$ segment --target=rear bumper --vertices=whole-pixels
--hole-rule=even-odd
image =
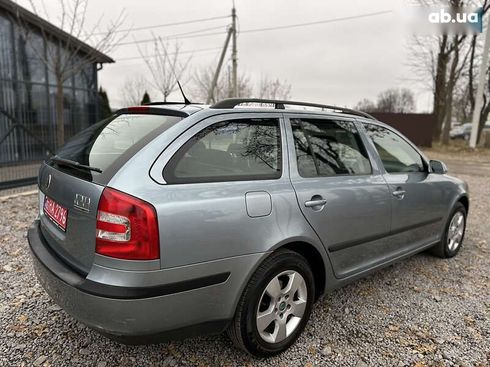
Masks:
[[[223,331],[232,317],[243,286],[264,254],[257,254],[226,259],[217,261],[204,268],[200,265],[199,269],[209,269],[195,277],[196,271],[191,266],[185,271],[194,274],[194,278],[167,283],[163,280],[159,285],[136,287],[128,287],[92,280],[90,272],[86,278],[70,268],[49,248],[40,231],[38,220],[28,230],[28,239],[36,275],[41,284],[54,301],[75,318],[90,327],[117,340],[132,343],[144,343]],[[175,272],[183,273],[181,269],[161,271],[162,277],[176,280]],[[102,270],[108,280],[114,277],[113,270],[107,268]],[[141,272],[134,272],[135,276],[142,277]],[[125,277],[131,276],[131,272],[125,271]],[[96,273],[101,274],[100,265]]]

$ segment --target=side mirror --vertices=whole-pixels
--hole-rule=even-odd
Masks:
[[[447,172],[447,167],[442,161],[434,160],[430,160],[430,167],[432,172],[438,174],[446,174]]]

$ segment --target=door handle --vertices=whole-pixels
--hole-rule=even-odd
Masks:
[[[324,206],[327,202],[327,200],[323,199],[313,199],[315,200],[311,200],[307,201],[304,203],[305,207],[310,207],[308,208]]]
[[[404,190],[400,187],[399,187],[394,191],[391,193],[398,199],[403,199],[406,192],[405,190]]]

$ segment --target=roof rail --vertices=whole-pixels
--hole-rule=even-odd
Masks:
[[[148,102],[141,105],[143,105],[147,106],[156,105],[178,105],[187,104],[184,102],[166,101],[167,102],[160,101],[162,102]],[[195,105],[199,105],[203,103],[196,103],[192,102],[191,104]]]
[[[235,107],[238,105],[246,103],[271,104],[275,106],[275,109],[285,109],[285,105],[292,105],[297,106],[312,107],[332,110],[338,112],[359,116],[370,119],[377,120],[369,114],[364,112],[342,107],[314,103],[280,100],[267,99],[251,98],[232,98],[228,99],[224,99],[209,107],[215,109],[230,109]]]

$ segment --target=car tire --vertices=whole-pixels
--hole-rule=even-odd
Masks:
[[[465,234],[467,213],[463,203],[457,202],[453,208],[448,218],[448,220],[445,226],[441,241],[431,249],[432,254],[441,258],[450,258],[455,256],[460,250],[462,246]]]
[[[287,250],[280,250],[273,253],[258,267],[245,288],[238,304],[234,318],[227,332],[234,345],[256,357],[268,357],[279,354],[289,348],[296,340],[303,330],[310,316],[315,296],[314,276],[306,259],[298,253]]]

